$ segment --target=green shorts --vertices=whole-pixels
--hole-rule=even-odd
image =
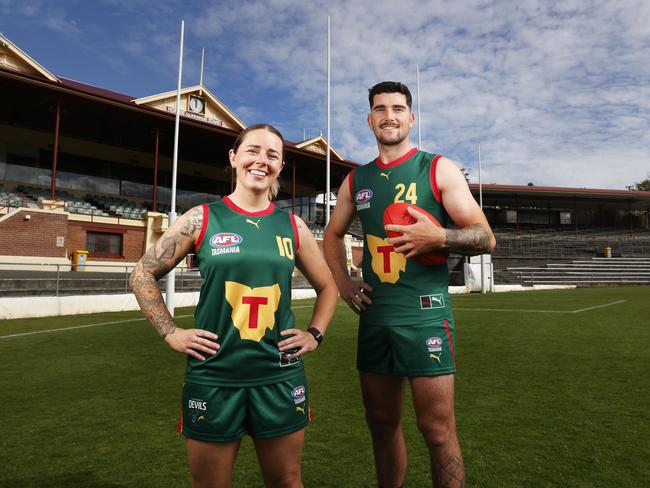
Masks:
[[[199,440],[215,442],[228,442],[239,439],[248,434],[255,439],[266,439],[285,435],[302,429],[309,423],[311,416],[308,399],[307,381],[303,372],[292,379],[264,386],[234,387],[210,386],[186,382],[183,389],[179,431],[186,437]]]
[[[372,326],[364,325],[360,326],[358,337],[357,360],[357,368],[364,372],[382,374],[391,374],[403,376],[434,376],[452,373],[456,372],[455,359],[455,333],[453,319],[449,319],[429,324],[410,326]]]

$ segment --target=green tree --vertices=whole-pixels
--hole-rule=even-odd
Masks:
[[[636,190],[645,191],[650,191],[650,173],[648,173],[647,178],[639,182],[636,182],[632,188]]]

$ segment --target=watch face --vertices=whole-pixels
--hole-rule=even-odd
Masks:
[[[188,102],[188,107],[191,112],[196,113],[204,113],[205,103],[204,99],[194,96],[190,95]]]

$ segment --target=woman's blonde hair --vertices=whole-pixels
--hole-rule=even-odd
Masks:
[[[284,148],[285,142],[281,132],[270,124],[262,124],[256,124],[249,126],[240,133],[233,144],[232,150],[235,154],[248,133],[257,130],[263,129],[268,131],[279,137],[282,143],[282,148],[281,159],[284,165],[284,158],[285,152]],[[278,178],[276,178],[272,183],[268,193],[269,200],[275,199],[279,193],[280,185]]]
[[[276,177],[268,191],[269,199],[270,200],[274,200],[278,195],[280,187],[279,179]]]

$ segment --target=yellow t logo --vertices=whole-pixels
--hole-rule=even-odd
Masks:
[[[396,283],[399,279],[400,271],[405,271],[406,265],[406,259],[403,254],[395,252],[392,244],[388,243],[387,238],[383,239],[369,234],[367,236],[368,248],[372,256],[371,267],[382,283]]]
[[[232,309],[231,317],[235,326],[239,331],[241,340],[251,340],[259,342],[264,335],[267,328],[272,330],[275,324],[275,312],[277,311],[282,291],[277,283],[271,286],[252,288],[240,283],[229,281],[225,281],[225,296]]]

